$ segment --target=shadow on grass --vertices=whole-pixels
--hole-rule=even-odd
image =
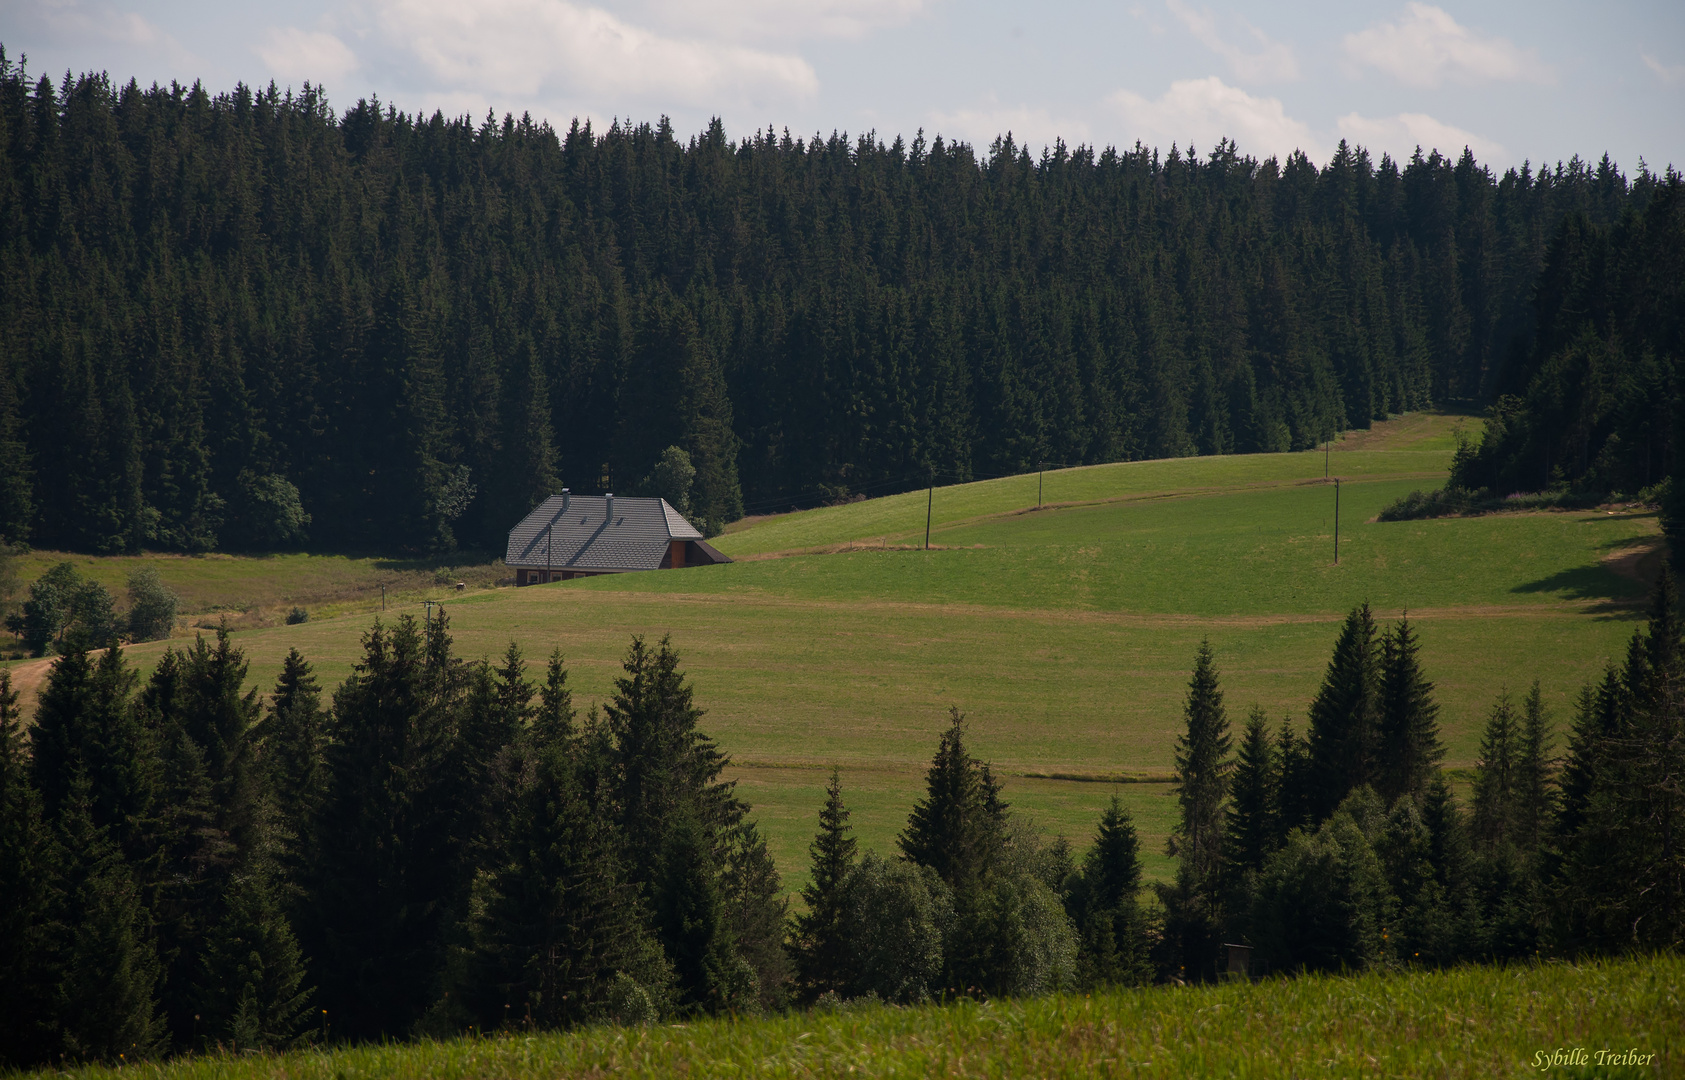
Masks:
[[[1600,621],[1640,622],[1645,616],[1648,590],[1639,583],[1619,576],[1599,566],[1574,568],[1514,587],[1511,591],[1515,593],[1548,594],[1554,593],[1571,600],[1590,601],[1585,611]]]

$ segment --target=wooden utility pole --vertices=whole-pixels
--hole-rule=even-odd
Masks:
[[[930,544],[931,517],[933,502],[934,473],[933,468],[930,475],[929,488],[927,496],[927,522],[924,549],[928,551]]]
[[[1334,564],[1339,565],[1339,518],[1340,484],[1339,478],[1333,478],[1336,490],[1336,497],[1334,519]]]

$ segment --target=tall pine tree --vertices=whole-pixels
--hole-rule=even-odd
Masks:
[[[1381,643],[1379,701],[1379,754],[1375,776],[1378,792],[1389,802],[1421,796],[1445,752],[1438,730],[1438,706],[1433,697],[1433,685],[1422,672],[1416,635],[1405,616],[1383,636]]]
[[[1375,647],[1376,627],[1367,602],[1351,612],[1344,623],[1326,674],[1309,711],[1310,807],[1314,823],[1327,818],[1352,790],[1377,780],[1379,729],[1379,668]]]
[[[826,790],[826,802],[820,813],[819,831],[810,845],[811,877],[801,894],[806,910],[795,917],[790,945],[795,958],[797,984],[803,999],[811,1000],[827,992],[840,994],[849,983],[850,943],[845,939],[843,886],[856,861],[857,843],[848,822],[849,812],[843,804],[839,770],[833,768]]]

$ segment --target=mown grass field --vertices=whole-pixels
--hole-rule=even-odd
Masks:
[[[128,578],[137,569],[150,568],[182,599],[178,617],[189,626],[214,626],[224,618],[241,630],[281,624],[291,607],[303,607],[314,617],[379,611],[383,586],[391,599],[406,600],[453,593],[456,580],[475,590],[494,587],[510,577],[500,562],[490,563],[482,557],[463,556],[434,559],[396,559],[362,556],[285,553],[261,556],[148,554],[129,556],[99,556],[35,550],[19,558],[18,575],[25,582],[32,581],[55,564],[69,561],[81,575],[97,580],[122,602]]]
[[[766,1018],[709,1020],[641,1029],[598,1027],[567,1034],[513,1035],[260,1056],[207,1056],[142,1069],[169,1080],[336,1080],[340,1078],[725,1077],[1239,1077],[1268,1080],[1308,1077],[1667,1077],[1685,1070],[1685,962],[1677,956],[1583,964],[1456,969],[1451,972],[1303,978],[1194,988],[1152,988],[1094,995],[909,1008],[867,1007],[832,1013],[795,1013]],[[1583,1049],[1592,1066],[1539,1069],[1535,1062],[1557,1050]],[[132,1075],[134,1069],[89,1068],[60,1074],[90,1078]],[[1598,1050],[1636,1056],[1639,1065],[1595,1064]]]
[[[422,592],[444,595],[460,653],[493,657],[515,639],[536,665],[554,647],[563,650],[581,707],[608,696],[629,636],[671,634],[708,716],[703,724],[738,761],[733,775],[756,808],[790,888],[800,887],[827,767],[838,765],[863,844],[887,851],[915,798],[950,704],[971,716],[974,747],[1004,774],[1011,802],[1081,849],[1105,801],[1117,792],[1138,818],[1154,878],[1169,870],[1161,849],[1175,808],[1166,779],[1188,670],[1201,637],[1215,646],[1232,719],[1256,704],[1301,726],[1345,611],[1366,599],[1387,619],[1409,610],[1438,690],[1451,767],[1472,765],[1484,714],[1502,688],[1519,694],[1537,677],[1561,726],[1573,695],[1621,651],[1642,616],[1643,571],[1654,560],[1660,527],[1642,512],[1537,513],[1379,524],[1378,510],[1410,489],[1442,483],[1458,418],[1415,414],[1348,438],[1327,459],[1341,483],[1340,565],[1333,565],[1334,494],[1320,453],[1153,461],[1058,471],[1043,477],[1044,508],[1037,510],[1034,475],[935,490],[931,551],[923,551],[925,492],[753,521],[716,542],[739,561],[730,565],[585,580],[523,589],[472,589],[459,597],[424,580],[395,607],[419,615]],[[365,592],[344,615],[239,632],[257,683],[270,684],[288,648],[301,648],[330,687],[351,671],[372,606]],[[206,598],[239,595],[245,570],[273,591],[289,556],[268,560],[174,559]],[[135,661],[150,666],[164,645],[131,648]],[[40,679],[40,663],[14,666],[24,684]]]

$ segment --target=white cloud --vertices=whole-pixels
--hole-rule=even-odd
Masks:
[[[962,140],[971,144],[979,155],[985,154],[996,138],[1010,133],[1018,145],[1030,147],[1033,153],[1050,146],[1059,138],[1072,146],[1091,142],[1089,125],[1079,120],[1058,117],[1046,109],[1027,106],[1003,107],[991,99],[978,107],[934,114],[930,126],[932,135],[939,134],[950,140]]]
[[[1305,124],[1286,115],[1280,99],[1253,96],[1214,77],[1173,82],[1167,92],[1154,101],[1124,89],[1106,99],[1126,121],[1119,144],[1130,145],[1138,140],[1149,146],[1167,147],[1172,143],[1209,150],[1224,136],[1237,142],[1240,152],[1261,158],[1273,155],[1283,157],[1298,148],[1317,161],[1326,160],[1327,152]]]
[[[1243,19],[1238,20],[1240,26],[1257,46],[1256,51],[1250,52],[1228,41],[1219,30],[1217,17],[1208,9],[1190,7],[1178,0],[1167,0],[1167,7],[1200,42],[1228,61],[1237,79],[1253,82],[1292,81],[1300,79],[1300,71],[1291,45],[1275,41]]]
[[[1533,49],[1524,49],[1503,38],[1487,36],[1458,24],[1452,16],[1437,6],[1411,1],[1399,21],[1380,24],[1346,36],[1342,43],[1348,57],[1360,64],[1376,67],[1409,85],[1432,88],[1446,82],[1515,81],[1552,82],[1554,74]]]
[[[123,11],[109,4],[86,5],[76,0],[47,0],[33,13],[54,35],[70,39],[99,39],[162,54],[177,64],[197,62],[192,54],[175,38],[137,12]]]
[[[434,78],[454,89],[529,100],[564,93],[659,101],[666,109],[687,106],[714,110],[728,104],[778,103],[815,94],[819,83],[811,66],[800,57],[731,45],[663,36],[631,24],[606,11],[561,0],[486,0],[471,4],[450,0],[383,0],[379,21],[385,33],[415,55]]]
[[[821,37],[859,39],[878,29],[903,25],[930,7],[928,0],[654,0],[652,6],[662,26],[700,30],[717,39],[797,39]]]
[[[1509,161],[1509,151],[1501,144],[1420,113],[1402,113],[1392,117],[1366,118],[1354,112],[1338,118],[1337,127],[1341,136],[1378,154],[1384,151],[1401,161],[1408,159],[1418,145],[1425,151],[1439,150],[1442,155],[1457,158],[1466,146],[1482,163],[1503,165]]]
[[[345,43],[332,34],[320,31],[307,31],[292,27],[271,27],[265,33],[264,43],[253,48],[275,76],[319,83],[338,81],[359,66],[358,58]]]
[[[1677,85],[1685,82],[1685,64],[1666,65],[1651,54],[1646,53],[1641,55],[1645,63],[1656,75],[1664,85]]]

